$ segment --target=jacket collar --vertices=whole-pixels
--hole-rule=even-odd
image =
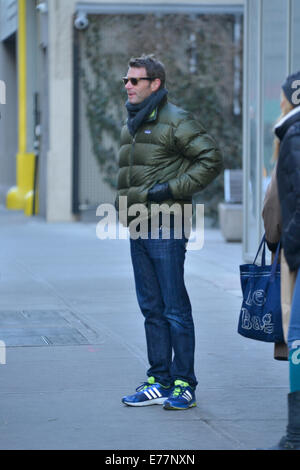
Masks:
[[[280,140],[282,140],[285,134],[291,125],[298,121],[300,121],[300,106],[297,106],[279,121],[274,128],[274,131],[277,136]]]
[[[166,102],[167,104],[168,98],[166,95],[159,104],[152,112],[148,117],[146,122],[152,122],[156,120],[160,109],[160,107],[161,109]]]
[[[156,107],[148,117],[146,122],[151,122],[155,120],[156,120],[158,112],[158,107]]]

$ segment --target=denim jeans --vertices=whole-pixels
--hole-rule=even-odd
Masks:
[[[198,384],[194,372],[194,358],[195,342],[194,325],[192,315],[191,305],[184,281],[184,266],[187,238],[174,239],[174,229],[170,229],[170,239],[164,239],[160,230],[158,239],[151,239],[151,233],[148,234],[148,239],[139,238],[135,240],[130,239],[131,254],[138,302],[145,319],[145,328],[148,356],[150,367],[146,374],[153,377],[163,385],[172,385],[176,379],[187,381],[193,388]]]
[[[300,269],[298,269],[293,295],[290,320],[288,335],[288,342],[289,350],[293,349],[300,346]],[[299,341],[298,346],[292,344],[296,341]]]

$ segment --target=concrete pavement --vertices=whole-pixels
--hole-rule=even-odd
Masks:
[[[125,394],[131,393],[146,377],[147,361],[143,322],[136,300],[128,240],[97,240],[95,223],[47,224],[39,218],[28,219],[21,213],[9,212],[0,206],[0,339],[6,343],[6,364],[0,366],[0,449],[156,449],[235,450],[269,446],[275,443],[285,431],[287,410],[286,397],[288,390],[288,364],[273,360],[273,345],[246,340],[236,333],[241,297],[239,281],[239,265],[242,261],[241,243],[224,243],[219,230],[206,229],[203,250],[188,252],[186,262],[186,284],[192,302],[196,333],[196,373],[199,383],[197,391],[198,407],[187,411],[167,411],[159,406],[133,408],[124,406],[119,399]]]

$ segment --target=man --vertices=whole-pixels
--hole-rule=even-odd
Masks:
[[[147,209],[146,214],[149,219],[147,225],[148,236],[131,237],[130,241],[132,261],[138,302],[145,319],[145,328],[149,363],[148,380],[136,389],[136,393],[122,398],[123,403],[132,406],[143,406],[155,404],[163,404],[165,409],[187,409],[196,405],[195,391],[197,384],[194,369],[195,334],[190,301],[184,283],[184,264],[187,240],[184,234],[179,238],[174,236],[176,222],[175,217],[171,218],[168,228],[169,237],[162,237],[161,226],[156,231],[150,219],[153,204],[166,204],[171,207],[174,203],[183,208],[185,204],[191,204],[193,194],[205,188],[219,173],[222,167],[222,158],[214,141],[200,123],[196,122],[190,114],[168,102],[165,84],[166,77],[163,64],[150,55],[130,60],[127,76],[123,79],[128,97],[126,105],[128,113],[127,125],[122,128],[119,161],[118,192],[116,203],[117,209],[120,196],[127,196],[128,212],[119,210],[119,217],[124,225],[130,225],[134,220],[134,216],[127,217],[133,204],[144,204]]]

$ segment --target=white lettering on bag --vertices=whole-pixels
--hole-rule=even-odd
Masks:
[[[241,326],[243,329],[250,330],[252,329],[256,331],[263,331],[263,332],[268,334],[272,334],[274,330],[274,323],[272,323],[272,314],[270,313],[266,313],[261,319],[259,316],[255,315],[250,315],[249,311],[245,308],[242,308],[242,322]]]
[[[254,303],[254,304],[258,306],[262,306],[265,304],[266,300],[266,295],[264,290],[257,290],[253,292],[251,291],[249,292],[248,297],[246,301],[246,304],[250,306]]]

